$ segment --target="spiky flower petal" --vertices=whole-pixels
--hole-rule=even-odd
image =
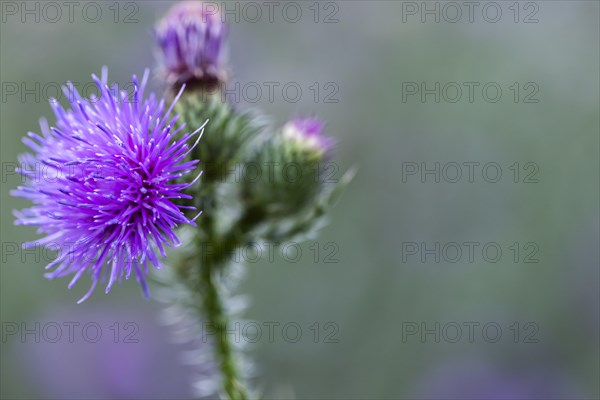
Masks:
[[[87,272],[91,274],[93,285],[80,302],[88,298],[99,281],[108,279],[107,293],[115,282],[134,274],[148,296],[148,290],[145,279],[149,264],[159,267],[157,252],[165,257],[165,246],[175,247],[180,243],[174,231],[179,224],[195,224],[183,214],[183,209],[194,207],[176,204],[191,197],[181,193],[198,179],[182,183],[176,180],[195,170],[198,160],[184,160],[201,137],[203,126],[193,133],[178,134],[185,127],[173,128],[178,116],[170,116],[173,105],[165,111],[164,101],[155,99],[154,93],[144,100],[144,91],[148,76],[147,70],[140,84],[134,75],[133,80],[133,98],[128,99],[125,91],[118,92],[107,85],[107,69],[103,68],[101,79],[92,75],[100,94],[84,100],[70,83],[64,90],[70,94],[70,108],[65,110],[55,101],[51,102],[56,118],[56,127],[49,128],[45,120],[40,121],[42,136],[31,132],[23,141],[34,152],[20,155],[21,173],[28,178],[25,185],[14,190],[11,194],[31,200],[34,206],[15,212],[17,225],[34,225],[46,237],[23,246],[44,246],[60,250],[56,258],[46,268],[56,268],[46,277],[53,278],[73,275],[69,289]],[[190,139],[196,135],[195,144],[190,148]]]

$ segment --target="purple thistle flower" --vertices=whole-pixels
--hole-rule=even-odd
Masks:
[[[200,133],[191,149],[187,141],[202,130],[204,125],[197,130],[174,139],[185,126],[172,129],[178,116],[169,117],[173,107],[182,92],[182,88],[172,105],[164,112],[164,100],[158,101],[152,93],[145,101],[143,95],[149,72],[146,70],[140,86],[135,74],[133,99],[128,100],[125,91],[111,90],[107,84],[107,68],[102,69],[102,79],[92,75],[101,97],[82,98],[71,84],[63,88],[72,108],[64,110],[54,99],[51,104],[56,117],[56,127],[49,128],[45,119],[40,120],[42,136],[30,132],[22,141],[35,152],[20,155],[21,174],[28,178],[26,185],[13,190],[10,194],[30,199],[34,206],[15,212],[17,225],[34,225],[46,236],[37,242],[24,243],[24,247],[42,246],[59,251],[58,256],[45,269],[57,267],[45,276],[50,279],[75,274],[68,287],[72,287],[86,271],[91,273],[93,284],[80,303],[90,296],[99,280],[108,279],[107,294],[116,280],[128,279],[132,271],[148,297],[148,288],[144,278],[148,273],[148,262],[159,268],[155,247],[165,257],[164,246],[174,247],[181,244],[173,230],[180,224],[195,224],[181,210],[195,207],[174,204],[173,200],[192,198],[181,191],[193,184],[200,175],[190,183],[177,183],[177,179],[194,170],[198,160],[183,162],[201,138]]]
[[[335,142],[333,138],[323,135],[325,124],[319,118],[312,117],[310,118],[296,118],[289,122],[283,127],[282,134],[285,139],[291,141],[300,146],[308,148],[309,150],[317,152],[320,156],[327,159],[331,158]]]
[[[227,34],[227,28],[214,4],[203,3],[199,1],[186,1],[177,4],[171,8],[165,17],[159,21],[155,29],[155,37],[160,48],[161,72],[170,84],[195,83],[215,84],[224,80],[226,75],[224,66],[225,56],[224,44]]]

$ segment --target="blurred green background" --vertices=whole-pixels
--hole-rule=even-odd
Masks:
[[[239,102],[240,108],[259,107],[279,126],[294,115],[316,114],[328,121],[327,132],[338,139],[337,160],[341,171],[356,164],[357,176],[316,241],[321,253],[315,263],[311,242],[302,245],[303,255],[297,263],[280,256],[251,264],[239,291],[252,299],[244,318],[260,322],[298,323],[304,330],[300,341],[291,344],[278,330],[272,344],[264,338],[252,347],[259,384],[273,398],[337,399],[466,397],[480,386],[497,397],[536,398],[599,398],[599,348],[599,3],[594,1],[537,1],[536,23],[522,23],[535,8],[518,2],[519,22],[514,23],[514,2],[498,2],[504,14],[498,23],[487,22],[476,8],[472,24],[465,14],[457,23],[433,22],[434,16],[406,15],[406,3],[389,1],[341,1],[316,4],[322,13],[315,24],[313,2],[298,2],[304,15],[296,24],[286,21],[277,7],[272,24],[264,14],[258,23],[230,21],[230,59],[234,83],[297,82],[304,91],[298,103],[287,102],[277,89],[272,103],[265,90],[257,103]],[[14,253],[9,244],[34,240],[35,230],[13,226],[12,210],[24,204],[8,194],[21,180],[3,168],[1,187],[2,265],[0,269],[0,305],[3,334],[1,346],[1,397],[8,399],[82,398],[190,398],[185,368],[175,359],[179,349],[155,320],[161,305],[143,299],[135,282],[127,282],[105,297],[100,289],[85,304],[75,307],[74,303],[87,289],[86,281],[68,292],[66,280],[48,281],[43,278],[44,260],[34,254]],[[104,15],[98,23],[87,23],[76,8],[74,21],[36,22],[3,13],[0,34],[2,96],[0,120],[1,162],[11,166],[26,148],[19,139],[29,131],[39,132],[38,118],[53,116],[44,93],[22,97],[21,85],[92,81],[89,76],[107,64],[111,81],[123,83],[155,64],[150,29],[169,6],[168,2],[135,2],[133,9],[120,2],[119,24],[113,21],[112,3],[100,2]],[[101,321],[105,337],[97,345],[83,342],[33,343],[32,336],[5,335],[8,325],[26,322],[30,329],[35,322]],[[403,254],[403,243],[460,243],[472,241],[498,243],[504,253],[498,263],[485,262],[479,247],[471,264],[465,253],[457,263]],[[457,184],[413,174],[403,181],[401,174],[409,161],[432,168],[435,163],[496,162],[504,174],[497,184],[484,181],[479,167],[471,184],[465,173]],[[465,91],[457,103],[414,95],[403,102],[403,81],[420,84],[480,82],[471,104]],[[111,345],[113,322],[137,322],[139,344]],[[455,344],[450,327],[436,344],[434,334],[403,336],[407,328],[423,324],[429,329],[459,324],[463,337]],[[487,82],[495,82],[504,90],[498,103],[485,101],[480,88]],[[503,329],[497,344],[484,339],[480,328],[491,321]],[[535,163],[537,183],[524,183],[525,163]],[[523,263],[528,241],[537,244],[536,263]],[[327,321],[337,325],[336,343],[324,343]],[[337,85],[336,103],[323,102],[328,81]],[[527,82],[537,85],[536,103],[524,103]],[[338,245],[337,263],[324,262],[330,241]],[[472,344],[467,338],[467,322],[479,322]],[[119,383],[102,374],[119,366]],[[510,165],[519,162],[520,182],[515,184]],[[316,103],[309,86],[317,82],[322,91]],[[509,247],[516,241],[521,250],[516,263]],[[318,321],[321,338],[315,343],[311,326]],[[521,86],[517,103],[509,87],[516,82]],[[7,82],[19,84],[19,94],[8,94]],[[122,23],[123,17],[133,11],[138,23]],[[523,339],[536,327],[535,344]],[[334,11],[337,23],[322,23]],[[127,362],[106,358],[113,351]],[[521,335],[515,344],[515,322]]]

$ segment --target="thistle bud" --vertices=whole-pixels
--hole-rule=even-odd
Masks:
[[[180,115],[179,122],[189,127],[201,126],[205,120],[209,120],[202,139],[198,145],[190,154],[190,159],[201,159],[204,173],[202,178],[203,182],[209,184],[226,182],[235,172],[236,166],[246,157],[253,142],[265,128],[266,123],[260,115],[256,113],[235,111],[229,104],[221,102],[219,96],[209,96],[205,101],[199,93],[191,93],[182,97],[175,107],[175,112]]]
[[[253,163],[265,167],[257,179],[245,179],[243,183],[243,195],[249,209],[260,209],[266,215],[277,218],[288,217],[303,211],[312,202],[317,200],[325,185],[322,178],[324,163],[331,158],[334,143],[332,138],[323,135],[324,125],[321,121],[315,118],[296,119],[286,124],[278,134],[269,141],[264,144],[258,152]]]
[[[163,19],[158,22],[155,28],[155,38],[160,50],[160,73],[169,84],[177,87],[185,83],[190,87],[214,88],[224,82],[226,77],[225,58],[225,42],[227,34],[227,28],[221,19],[221,15],[213,4],[204,3],[200,1],[186,1],[174,5]]]
[[[334,142],[333,138],[323,135],[324,124],[321,120],[314,118],[297,118],[287,123],[283,128],[281,134],[285,141],[287,146],[294,150],[307,153],[304,156],[311,156],[323,161],[331,159]]]

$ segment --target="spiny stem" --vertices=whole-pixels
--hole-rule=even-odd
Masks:
[[[210,210],[201,222],[205,243],[201,239],[197,244],[199,266],[199,272],[200,284],[198,290],[203,304],[201,308],[204,312],[204,317],[215,333],[214,349],[215,360],[219,366],[223,381],[223,389],[229,400],[245,400],[249,397],[240,379],[233,349],[227,335],[227,328],[229,320],[224,305],[224,301],[216,281],[216,276],[227,264],[228,258],[223,256],[225,253],[218,251],[213,253],[206,251],[206,246],[215,246],[220,249],[223,242],[235,247],[237,243],[230,234],[221,239],[217,233],[216,224],[212,211],[216,208],[216,198],[204,198],[204,208]]]
[[[223,380],[223,388],[225,392],[230,400],[246,400],[248,396],[245,389],[240,381],[238,371],[235,363],[232,346],[228,339],[226,330],[227,328],[228,320],[219,291],[218,287],[215,282],[215,270],[213,264],[206,258],[201,266],[202,270],[201,276],[203,289],[202,294],[204,303],[203,308],[206,314],[205,317],[215,331],[215,355],[219,364]]]

